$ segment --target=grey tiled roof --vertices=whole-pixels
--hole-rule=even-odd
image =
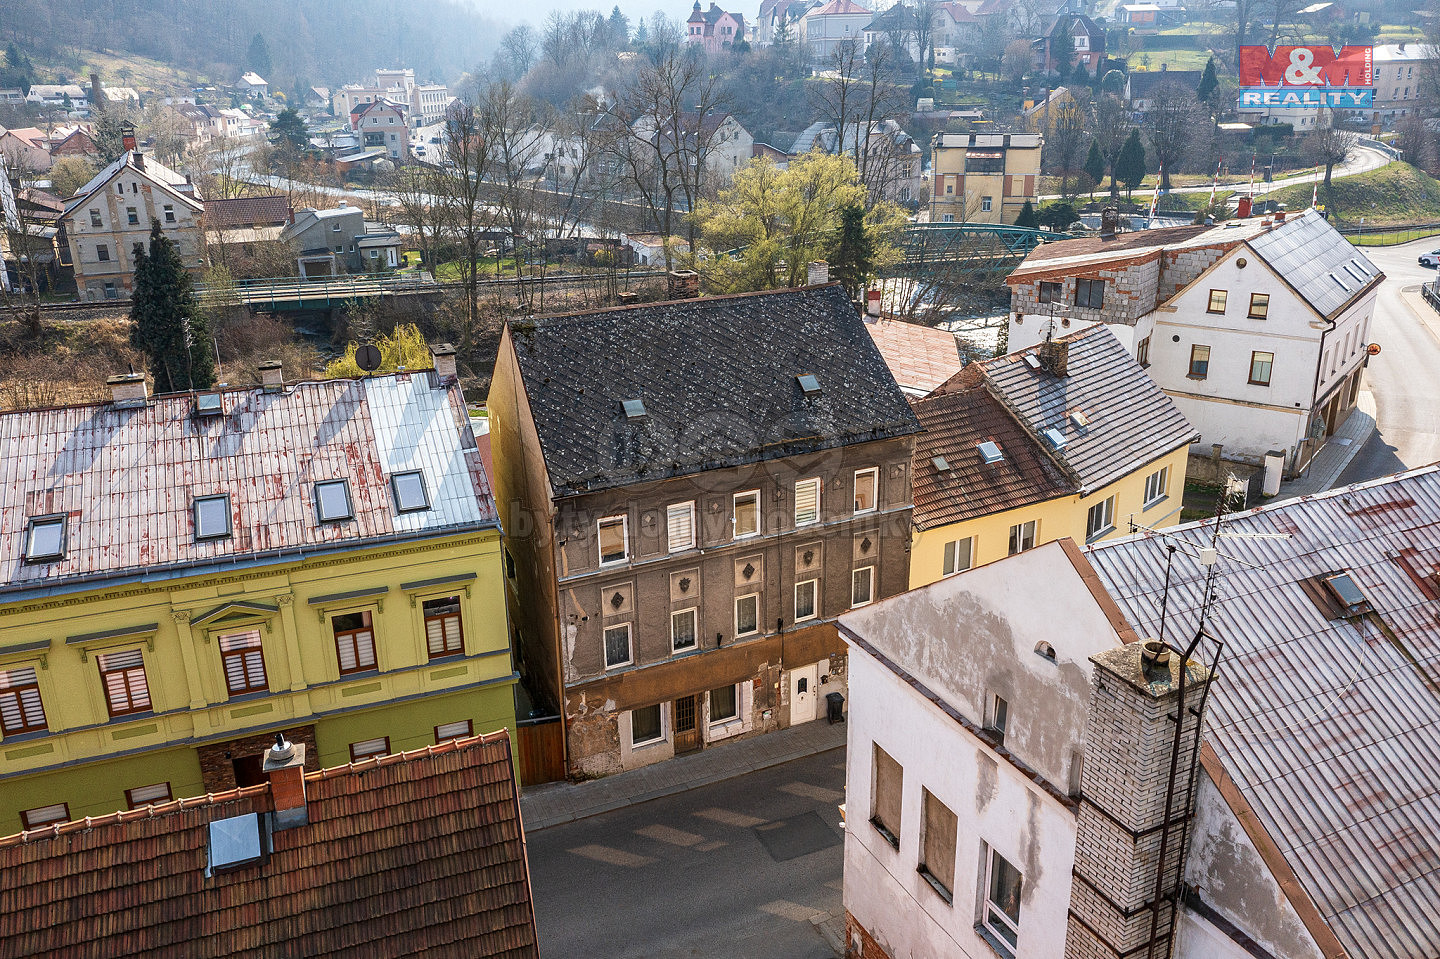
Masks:
[[[920,426],[858,315],[838,284],[734,296],[693,299],[511,323],[510,332],[553,489],[560,495],[598,490],[915,433]],[[629,421],[621,403],[642,399],[646,417]],[[805,373],[818,378],[820,392],[808,396],[796,380]]]
[[[1363,288],[1382,278],[1381,271],[1314,209],[1309,209],[1249,241],[1249,246],[1323,316],[1331,317]]]
[[[1097,325],[1058,339],[1069,347],[1068,375],[1061,378],[1043,369],[1032,369],[1023,358],[1039,352],[1039,346],[984,362],[985,376],[993,391],[1012,412],[1025,421],[1034,435],[1043,437],[1045,429],[1054,428],[1063,433],[1067,444],[1051,453],[1075,474],[1085,490],[1093,491],[1190,442],[1197,432],[1106,326]],[[1078,408],[1089,418],[1088,426],[1078,427],[1067,414]]]
[[[200,419],[193,415],[194,400],[185,394],[157,397],[141,409],[117,409],[111,403],[0,414],[0,593],[68,587],[74,583],[143,573],[148,577],[217,564],[237,565],[399,538],[410,538],[497,523],[496,511],[458,387],[435,387],[428,372],[404,375],[293,384],[282,393],[235,389],[223,393],[224,415]],[[30,516],[67,514],[64,558],[51,563],[25,563],[24,542]],[[193,531],[193,497],[229,493],[232,536],[197,542]],[[348,478],[355,519],[322,525],[315,514],[314,481]],[[422,470],[431,506],[428,510],[396,513],[389,477],[410,470]]]
[[[1352,959],[1413,959],[1440,955],[1440,857],[1434,841],[1440,827],[1440,686],[1435,669],[1440,650],[1440,593],[1433,571],[1440,560],[1440,467],[1431,466],[1395,477],[1242,513],[1227,520],[1228,536],[1220,541],[1220,577],[1206,631],[1226,646],[1206,717],[1207,739],[1325,921]],[[1169,571],[1166,639],[1184,645],[1195,632],[1206,586],[1196,550],[1211,543],[1212,528],[1196,524],[1167,530],[1168,537],[1133,538],[1097,545],[1086,552],[1110,592],[1140,636],[1158,635],[1168,541],[1182,544]],[[1323,575],[1347,570],[1374,613],[1345,616],[1322,583]],[[1274,538],[1245,537],[1245,533],[1280,534]]]

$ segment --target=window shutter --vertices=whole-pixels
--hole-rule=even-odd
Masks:
[[[356,651],[357,643],[354,633],[341,638],[337,645],[337,651],[341,672],[354,671],[357,667]]]
[[[667,520],[668,550],[673,552],[694,547],[694,517],[693,504],[686,503],[667,507]]]
[[[127,682],[129,699],[133,709],[142,710],[150,707],[150,700],[144,674],[142,669],[126,670],[123,675]]]
[[[359,665],[365,667],[372,667],[376,664],[373,632],[368,629],[355,633],[355,646]]]
[[[816,522],[819,517],[819,501],[820,491],[818,478],[797,482],[795,490],[795,522],[797,526],[806,525]]]
[[[439,617],[427,620],[426,628],[428,652],[432,657],[441,654],[445,650],[444,625],[444,619]]]

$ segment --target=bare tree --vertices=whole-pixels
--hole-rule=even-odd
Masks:
[[[1032,55],[1029,41],[1022,39],[1014,39],[1006,46],[1002,58],[1002,71],[1011,84],[1018,88],[1023,81],[1026,74],[1032,67]]]
[[[939,3],[935,0],[915,0],[914,7],[913,36],[922,74],[925,78],[929,79],[934,57],[934,36],[939,17]]]
[[[1129,114],[1122,99],[1112,94],[1104,94],[1094,103],[1094,136],[1111,176],[1110,193],[1112,201],[1118,200],[1119,189],[1115,173],[1117,161],[1132,126]]]
[[[534,29],[527,24],[521,24],[507,32],[501,42],[501,52],[513,76],[518,79],[526,74],[537,57],[538,45]]]
[[[1317,119],[1316,127],[1305,140],[1305,149],[1318,163],[1325,165],[1324,186],[1330,187],[1334,167],[1345,163],[1353,157],[1358,146],[1359,134],[1336,127],[1337,115],[1333,109],[1323,109]]]
[[[28,207],[16,198],[27,178],[33,178],[36,172],[20,161],[11,169],[4,154],[0,152],[0,304],[19,313],[26,335],[33,339],[39,339],[45,330],[39,299],[45,263],[54,251],[54,241],[47,229],[49,224],[29,214]]]
[[[209,199],[232,199],[252,193],[255,187],[248,182],[247,176],[251,153],[244,144],[231,138],[217,137],[190,152],[182,167],[196,185],[202,197]]]
[[[1068,198],[1074,195],[1070,188],[1073,176],[1078,190],[1078,174],[1087,144],[1086,128],[1087,114],[1083,105],[1074,99],[1066,99],[1056,107],[1052,115],[1045,144],[1047,165],[1053,164],[1052,168],[1060,177],[1060,192],[1062,196]]]
[[[483,177],[490,165],[491,147],[484,118],[473,102],[456,101],[447,109],[444,124],[445,153],[449,163],[435,177],[435,201],[440,207],[440,219],[444,234],[455,246],[459,255],[458,269],[467,309],[462,319],[461,348],[467,356],[474,347],[479,326],[478,303],[478,260],[486,244],[486,235],[493,227],[494,215],[484,199]]]
[[[1196,99],[1193,91],[1173,83],[1159,85],[1152,98],[1152,106],[1146,117],[1145,126],[1149,137],[1152,153],[1160,165],[1161,180],[1160,189],[1167,192],[1170,188],[1170,176],[1178,172],[1181,161],[1187,154],[1196,128],[1197,116]]]

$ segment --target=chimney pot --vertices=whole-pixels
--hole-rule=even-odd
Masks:
[[[817,260],[808,264],[807,275],[807,281],[810,286],[827,284],[829,280],[828,262],[821,260]]]
[[[278,392],[282,390],[284,381],[281,361],[275,360],[269,360],[260,363],[258,367],[264,392]]]
[[[262,769],[269,781],[274,812],[274,826],[278,831],[308,824],[308,811],[304,775],[304,763],[306,748],[305,744],[293,744],[285,740],[283,734],[276,733],[277,743],[265,752]]]
[[[450,343],[440,343],[431,347],[431,352],[436,373],[442,384],[447,384],[457,378],[456,348]]]
[[[120,409],[144,407],[148,401],[148,388],[144,373],[131,373],[112,375],[106,381],[111,390],[112,400],[115,407]]]

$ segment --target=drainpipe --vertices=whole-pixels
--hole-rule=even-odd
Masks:
[[[1304,428],[1305,432],[1302,442],[1308,441],[1309,428],[1308,419],[1314,412],[1314,406],[1319,402],[1318,389],[1320,381],[1325,353],[1324,346],[1328,333],[1335,329],[1336,323],[1333,319],[1323,318],[1326,327],[1322,332],[1318,347],[1316,368],[1312,390],[1311,408],[1307,416]],[[1305,467],[1308,473],[1309,465],[1313,460],[1313,454]]]

